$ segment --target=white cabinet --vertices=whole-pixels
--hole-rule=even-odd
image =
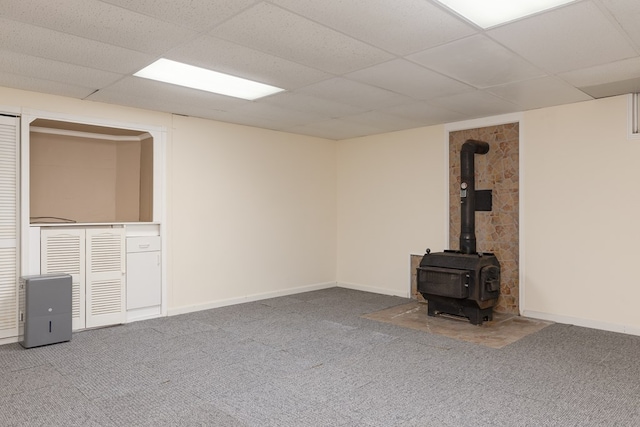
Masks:
[[[83,228],[57,227],[43,227],[41,231],[41,273],[64,273],[72,275],[72,309],[73,329],[79,329],[125,323],[125,287],[124,266],[125,260],[124,229],[107,227]]]
[[[72,276],[72,326],[73,330],[85,328],[85,235],[85,229],[69,228],[41,228],[41,242],[40,246],[41,252],[40,260],[41,260],[40,270],[41,274],[53,273],[68,274]]]
[[[126,239],[127,245],[127,275],[126,290],[127,310],[134,310],[152,307],[160,307],[161,303],[161,263],[160,240],[160,236],[150,236],[146,237],[129,237]]]
[[[85,305],[86,327],[94,327],[124,323],[126,319],[125,314],[125,253],[124,228],[93,229],[89,227],[86,231],[86,296]]]
[[[18,335],[17,267],[18,261],[17,247],[18,227],[18,140],[19,135],[18,128],[19,118],[0,116],[0,339]]]

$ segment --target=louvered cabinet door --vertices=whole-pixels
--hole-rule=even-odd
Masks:
[[[124,323],[126,318],[124,269],[125,261],[125,234],[123,228],[115,228],[111,229],[86,229],[86,249],[87,253],[86,276],[86,328]]]
[[[0,339],[18,335],[17,266],[18,261],[17,254],[18,200],[18,155],[19,119],[12,117],[0,116]]]
[[[65,228],[41,228],[41,274],[59,273],[72,275],[72,326],[74,330],[86,328],[85,317],[85,229]]]

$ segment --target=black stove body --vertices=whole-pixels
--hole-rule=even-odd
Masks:
[[[489,146],[485,141],[467,140],[463,145],[461,151],[461,182],[460,186],[461,218],[460,251],[446,250],[440,253],[432,253],[428,249],[417,270],[417,289],[428,302],[428,316],[434,316],[441,313],[467,317],[472,324],[481,325],[484,320],[492,320],[494,307],[500,293],[500,265],[495,255],[490,253],[480,253],[476,251],[475,211],[490,211],[492,207],[492,199],[491,190],[475,190],[475,154],[486,154],[489,150]]]
[[[485,320],[492,320],[493,309],[499,295],[500,285],[500,265],[495,255],[488,253],[464,254],[458,251],[447,251],[440,253],[426,253],[417,272],[418,290],[428,302],[428,315],[433,316],[439,313],[443,313],[467,317],[472,324],[480,325]]]

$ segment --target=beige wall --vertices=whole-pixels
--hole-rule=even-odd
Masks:
[[[30,149],[30,195],[31,217],[58,217],[81,222],[99,222],[116,221],[116,182],[118,157],[116,145],[108,141],[36,133],[32,133]],[[40,222],[36,218],[32,222]]]
[[[608,329],[640,333],[640,310],[636,307],[640,297],[640,280],[637,274],[640,207],[637,185],[640,180],[640,141],[627,141],[627,97],[621,96],[606,99],[532,111],[524,113],[521,131],[524,139],[524,240],[525,246],[524,309],[526,314],[555,316],[558,320]]]
[[[410,284],[410,253],[423,254],[427,246],[435,251],[445,249],[445,209],[446,199],[445,178],[446,174],[443,125],[341,141],[338,144],[338,260],[337,281],[345,286],[404,296],[409,296]]]
[[[106,140],[32,132],[30,138],[30,214],[33,222],[56,222],[53,218],[62,218],[83,223],[114,222],[137,222],[140,217],[140,157],[141,145],[139,141],[116,142]]]
[[[167,171],[169,307],[175,310],[263,293],[293,290],[304,285],[334,281],[391,294],[409,295],[409,254],[445,248],[445,220],[446,200],[445,133],[442,125],[337,142],[127,108],[0,88],[2,104],[89,117],[167,127]],[[626,140],[626,96],[525,112],[521,124],[523,175],[523,239],[524,297],[520,304],[524,313],[578,324],[640,334],[640,312],[634,305],[640,297],[640,288],[635,270],[640,208],[634,186],[639,179],[640,143]]]
[[[637,227],[640,210],[635,184],[640,180],[640,142],[627,140],[627,97],[621,96],[599,100],[530,111],[523,114],[521,124],[523,179],[522,267],[524,271],[522,310],[525,315],[598,328],[640,334],[640,311],[635,306],[640,297],[640,281],[636,272],[637,244],[640,237]],[[338,282],[351,284],[359,288],[404,295],[409,288],[409,253],[419,253],[426,245],[437,251],[444,248],[444,152],[445,134],[440,126],[341,141],[338,145]]]
[[[135,222],[140,220],[140,187],[141,145],[140,141],[131,141],[115,143],[117,159],[115,204],[116,208],[116,221],[123,222]]]
[[[336,201],[335,143],[327,140],[183,117],[174,117],[174,143],[169,156],[174,166],[168,189],[172,195],[171,212],[171,233],[174,289],[171,298],[174,307],[186,307],[217,299],[234,298],[335,281],[336,239]]]
[[[335,169],[336,143],[332,141],[192,118],[176,117],[167,114],[17,90],[0,87],[1,104],[10,107],[22,107],[25,114],[33,114],[37,111],[125,123],[165,127],[167,131],[166,151],[167,211],[165,221],[167,232],[168,305],[170,313],[199,308],[267,293],[288,293],[309,285],[329,286],[336,281],[336,173]]]
[[[140,166],[140,202],[139,220],[143,222],[149,222],[153,221],[153,138],[148,138],[141,141]]]

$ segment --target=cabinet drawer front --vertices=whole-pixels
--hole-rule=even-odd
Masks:
[[[144,252],[149,251],[159,251],[161,248],[160,240],[160,236],[146,236],[144,237],[130,237],[126,239],[127,253]]]

